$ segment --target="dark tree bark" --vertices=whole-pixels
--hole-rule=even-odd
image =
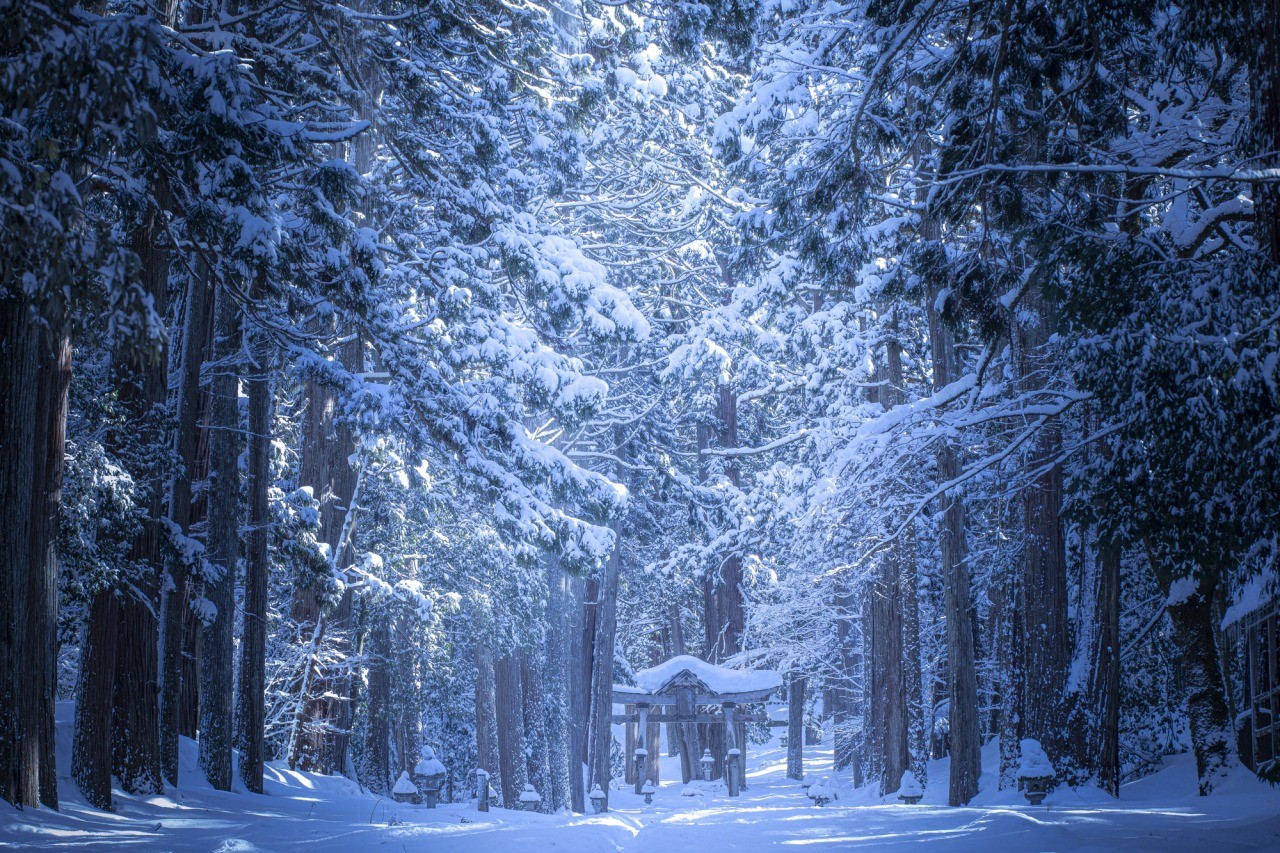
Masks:
[[[230,790],[232,778],[233,710],[233,632],[236,568],[240,548],[239,531],[241,517],[238,461],[243,444],[239,421],[237,372],[242,336],[238,307],[228,290],[220,289],[217,294],[211,383],[210,456],[207,551],[210,577],[205,578],[205,597],[212,609],[201,630],[200,689],[200,762],[207,779],[216,790]]]
[[[568,742],[569,786],[570,809],[579,814],[586,811],[586,790],[584,786],[584,769],[587,763],[588,716],[590,712],[590,663],[585,633],[586,583],[581,577],[569,577],[567,581],[569,597],[568,610],[574,619],[567,629],[569,646],[567,665],[567,679],[569,687],[567,736]]]
[[[926,784],[928,736],[923,695],[922,650],[920,645],[918,579],[914,537],[909,529],[900,533],[890,548],[900,596],[898,607],[901,613],[903,698],[909,768],[921,784]],[[884,397],[887,409],[905,402],[901,344],[894,338],[887,343],[886,371],[889,384]],[[889,792],[897,789],[896,784]]]
[[[915,588],[914,549],[909,540],[909,533],[889,529],[885,534],[895,536],[881,557],[876,580],[870,592],[870,727],[872,772],[880,778],[882,795],[898,791],[903,774],[910,765],[913,726],[912,709],[920,709],[922,685],[919,677],[918,614]],[[900,346],[895,339],[887,343],[884,373],[887,383],[880,392],[880,402],[887,411],[901,402],[902,375]],[[910,629],[917,633],[913,641],[907,640]]]
[[[120,594],[113,710],[112,753],[114,773],[125,790],[136,793],[161,793],[163,784],[159,741],[158,650],[159,624],[155,615],[159,606],[167,483],[162,470],[137,470],[134,478],[145,487],[141,497],[147,514],[129,552],[130,578]],[[168,402],[167,365],[163,350],[150,356],[139,352],[120,353],[116,380],[119,404],[128,431],[117,438],[122,456],[139,447],[160,450],[168,441],[156,412]],[[168,302],[169,252],[160,246],[164,213],[151,209],[145,222],[134,230],[132,247],[140,260],[143,282],[158,314],[165,316]],[[164,198],[163,183],[154,183],[157,196]]]
[[[322,594],[323,578],[317,578],[295,590],[291,614],[295,622],[309,629],[306,635],[312,650],[308,664],[312,671],[311,676],[299,675],[297,690],[307,686],[307,695],[299,697],[301,719],[291,752],[291,764],[306,770],[325,772],[341,771],[345,767],[346,737],[334,734],[332,728],[347,728],[351,682],[343,674],[323,672],[317,652],[325,641],[337,646],[339,652],[351,650],[351,593],[347,592],[331,612],[325,612]],[[355,518],[353,502],[357,490],[358,472],[349,461],[356,451],[354,433],[339,418],[339,402],[333,388],[312,381],[307,385],[301,442],[300,485],[310,487],[320,504],[320,529],[318,538],[329,546],[335,568],[345,568]],[[344,365],[358,365],[361,352],[358,340],[339,348],[339,358]]]
[[[1121,779],[1119,729],[1121,662],[1119,632],[1122,548],[1114,539],[1106,539],[1099,544],[1097,589],[1095,593],[1097,633],[1090,689],[1090,705],[1097,718],[1096,750],[1093,758],[1099,787],[1118,798]]]
[[[834,770],[853,769],[857,785],[863,780],[858,740],[855,736],[855,722],[864,711],[855,688],[855,679],[864,667],[855,621],[855,599],[848,576],[843,575],[836,580],[835,601],[837,615],[836,622],[839,669],[829,680],[830,712],[833,724]],[[871,726],[866,726],[866,732],[871,733]]]
[[[70,349],[65,312],[61,305],[46,305],[38,318],[35,307],[6,293],[0,296],[0,440],[0,557],[3,569],[0,587],[0,648],[0,703],[9,711],[0,718],[0,796],[18,806],[58,805],[53,753],[53,702],[56,689],[56,562],[53,558],[60,496],[66,413],[66,390],[70,376]]]
[[[192,524],[192,487],[197,475],[197,461],[201,432],[199,422],[202,406],[201,370],[208,353],[213,294],[202,265],[197,264],[198,270],[189,277],[182,328],[181,357],[176,372],[176,386],[174,450],[178,467],[169,493],[169,518],[174,528],[184,535],[190,535]],[[172,784],[178,784],[178,735],[195,735],[194,721],[187,727],[183,725],[183,686],[195,690],[194,672],[188,672],[184,655],[190,628],[190,573],[186,560],[177,554],[168,560],[168,581],[162,585],[161,608],[159,726],[162,774]]]
[[[75,722],[72,751],[72,775],[80,791],[91,804],[103,809],[112,809],[111,725],[118,624],[118,604],[116,591],[112,588],[103,588],[94,593],[86,623],[81,654]]]
[[[587,762],[590,774],[589,785],[599,785],[606,796],[605,803],[607,808],[611,775],[609,756],[611,737],[613,664],[616,629],[616,604],[621,566],[621,531],[616,523],[613,527],[615,538],[615,547],[605,566],[599,588],[597,601],[590,684],[590,721]]]
[[[1021,492],[1024,531],[1018,604],[1020,653],[1015,660],[1013,684],[1018,694],[1018,737],[1040,740],[1053,761],[1078,759],[1066,730],[1066,685],[1071,659],[1065,548],[1062,519],[1062,466],[1053,462],[1061,450],[1060,425],[1052,422],[1041,425],[1023,466],[1027,472],[1039,472]],[[1024,393],[1038,390],[1053,320],[1038,278],[1045,274],[1035,269],[1018,311],[1035,319],[1014,325],[1012,335],[1014,357]]]
[[[508,810],[519,806],[519,795],[528,779],[525,757],[525,738],[522,702],[521,676],[519,656],[517,652],[511,652],[494,660],[494,676],[498,755],[501,780],[501,792],[504,805]]]
[[[1201,587],[1183,602],[1169,606],[1168,612],[1180,650],[1179,669],[1187,694],[1187,709],[1197,766],[1200,795],[1209,795],[1224,771],[1236,760],[1231,715],[1226,703],[1223,674],[1220,668],[1214,626],[1211,588]]]
[[[393,784],[391,770],[390,749],[391,652],[389,629],[384,619],[374,617],[369,631],[365,656],[367,663],[366,677],[368,686],[366,709],[366,735],[362,764],[364,784],[376,793],[387,795]]]
[[[268,496],[271,476],[270,457],[272,407],[271,358],[263,333],[257,330],[252,351],[254,362],[248,382],[248,473],[246,487],[248,498],[248,528],[245,538],[245,581],[239,675],[237,738],[242,754],[239,765],[240,777],[249,791],[262,794],[265,757],[264,731],[265,712],[268,558],[270,519]]]
[[[971,598],[964,505],[958,490],[950,490],[942,496],[940,542],[946,626],[946,684],[949,706],[950,748],[950,773],[947,802],[953,806],[966,805],[977,793],[981,767],[981,737],[974,642],[975,626]],[[926,296],[926,309],[930,335],[934,390],[939,391],[955,380],[954,337],[937,310],[941,289],[938,283],[942,258],[939,254]],[[945,441],[936,452],[939,484],[952,482],[960,473],[959,453],[953,442]],[[935,226],[921,235],[928,239],[938,239]]]

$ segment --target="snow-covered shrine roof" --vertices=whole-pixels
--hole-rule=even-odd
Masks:
[[[719,704],[725,702],[762,702],[781,687],[781,676],[772,670],[737,670],[710,663],[689,655],[681,655],[653,667],[635,672],[636,686],[613,685],[613,702],[627,704],[645,703],[659,705],[674,704],[678,693],[684,690],[693,690],[696,704]]]

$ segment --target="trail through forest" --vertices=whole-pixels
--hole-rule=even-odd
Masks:
[[[1175,757],[1163,771],[1124,787],[1118,801],[1089,786],[1055,792],[1042,807],[1030,807],[1013,791],[996,791],[994,774],[985,774],[974,806],[953,809],[945,805],[947,760],[931,762],[925,800],[915,807],[840,787],[841,799],[823,808],[813,807],[797,782],[785,778],[785,751],[777,740],[749,757],[749,787],[736,802],[723,795],[683,796],[675,762],[665,762],[664,782],[651,806],[630,792],[614,792],[611,812],[595,816],[530,814],[499,809],[481,815],[472,803],[450,804],[433,811],[372,796],[347,779],[290,771],[274,764],[267,767],[266,797],[213,790],[193,775],[163,796],[132,796],[119,792],[116,814],[91,808],[64,778],[62,812],[29,810],[0,829],[0,847],[91,850],[117,845],[139,850],[194,851],[344,851],[370,849],[488,853],[499,851],[621,851],[625,853],[701,853],[712,850],[836,850],[928,847],[959,851],[1127,850],[1204,851],[1265,850],[1280,846],[1280,794],[1242,772],[1208,800],[1196,796],[1195,770],[1189,756]],[[831,773],[830,743],[805,750],[809,771],[817,776]],[[194,751],[196,744],[183,740],[182,749]]]

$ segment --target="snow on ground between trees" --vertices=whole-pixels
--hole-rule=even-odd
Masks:
[[[232,793],[212,791],[194,772],[185,773],[180,788],[166,788],[165,796],[131,796],[117,791],[118,809],[114,814],[88,807],[66,776],[60,777],[63,811],[4,809],[0,824],[0,848],[95,850],[118,846],[139,850],[190,851],[351,851],[383,849],[488,853],[499,851],[661,851],[667,853],[776,849],[829,850],[935,847],[955,851],[1215,851],[1280,849],[1280,793],[1241,770],[1208,798],[1197,797],[1194,761],[1190,755],[1172,757],[1158,773],[1125,786],[1119,802],[1092,788],[1056,790],[1040,808],[1029,807],[1017,792],[995,790],[997,754],[994,745],[985,750],[981,793],[969,808],[946,807],[947,760],[930,762],[923,804],[909,807],[864,790],[850,791],[846,780],[832,776],[840,798],[823,808],[813,807],[797,782],[784,778],[785,751],[775,742],[749,754],[748,788],[736,802],[724,796],[681,798],[677,761],[663,762],[664,779],[651,807],[628,789],[612,793],[613,810],[603,815],[547,815],[497,809],[481,815],[470,802],[429,809],[370,796],[349,779],[290,771],[277,761],[267,767],[266,797],[249,795],[238,785]],[[830,774],[831,749],[826,745],[806,749],[807,772]],[[59,745],[70,744],[70,704],[60,704]],[[194,767],[195,743],[183,740],[184,767]]]

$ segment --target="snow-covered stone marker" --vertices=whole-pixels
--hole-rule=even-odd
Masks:
[[[489,812],[490,790],[489,782],[490,774],[486,770],[478,768],[475,770],[476,784],[477,810],[481,812]]]

